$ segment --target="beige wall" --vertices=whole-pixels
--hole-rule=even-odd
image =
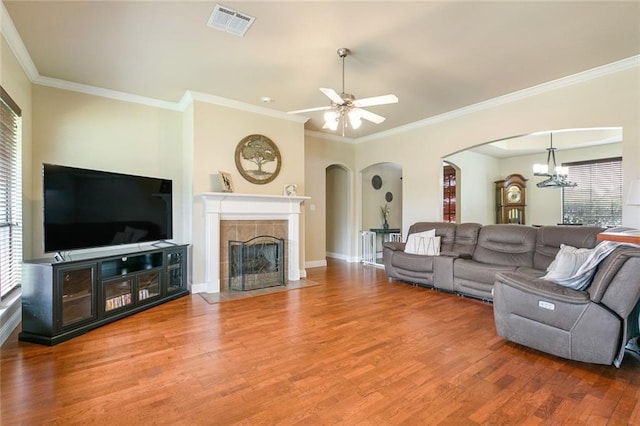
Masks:
[[[533,164],[544,162],[546,158],[546,151],[542,151],[538,154],[499,159],[469,151],[463,151],[445,158],[461,169],[459,178],[457,182],[459,188],[460,198],[458,206],[461,217],[460,222],[475,222],[485,224],[495,223],[495,203],[494,182],[511,174],[521,174],[528,180],[526,197],[527,201],[526,214],[526,223],[541,225],[557,224],[562,221],[560,191],[555,189],[543,188],[536,187],[536,183],[543,179],[533,176],[532,172]],[[557,151],[558,162],[571,162],[622,156],[622,142],[578,149]]]
[[[495,208],[494,181],[501,178],[499,162],[496,158],[468,151],[464,151],[445,158],[459,169],[456,182],[457,188],[457,218],[460,223],[471,222],[486,224],[495,223]]]
[[[33,85],[34,119],[32,165],[34,178],[32,184],[34,199],[34,212],[33,216],[34,230],[32,237],[35,257],[42,257],[42,183],[40,172],[43,163],[48,163],[171,179],[174,185],[173,210],[174,240],[187,243],[190,239],[180,224],[184,223],[183,204],[185,200],[183,181],[182,113],[173,111],[42,86]]]
[[[32,240],[33,230],[31,225],[33,221],[32,217],[34,210],[33,205],[35,197],[32,187],[33,173],[30,160],[32,149],[32,124],[33,120],[32,103],[32,88],[31,83],[5,41],[4,37],[0,37],[0,84],[9,95],[15,101],[22,111],[22,148],[21,153],[22,157],[23,211],[23,257],[28,259],[33,257],[34,248]]]
[[[371,164],[386,161],[398,162],[403,167],[403,227],[405,231],[413,223],[420,220],[441,220],[440,202],[441,196],[441,159],[452,153],[490,141],[551,129],[619,126],[623,128],[623,148],[625,189],[631,179],[640,178],[640,110],[638,93],[640,93],[640,70],[636,67],[524,98],[505,104],[487,108],[421,127],[416,126],[400,133],[381,135],[356,146],[356,168],[361,169]],[[640,208],[625,206],[623,221],[627,226],[640,226]]]
[[[527,180],[527,190],[526,194],[527,202],[525,213],[527,224],[546,225],[554,225],[562,222],[561,189],[539,188],[535,184],[545,179],[533,176],[532,170],[535,163],[543,163],[546,159],[546,151],[539,154],[516,157],[500,160],[501,179],[512,173],[522,174]],[[622,143],[615,143],[581,149],[561,150],[556,152],[558,162],[572,162],[622,156]]]
[[[348,261],[350,255],[349,250],[350,235],[349,224],[349,207],[351,204],[352,193],[350,189],[350,182],[349,171],[342,166],[338,165],[332,165],[326,168],[326,244],[327,256]]]
[[[349,208],[350,252],[352,259],[358,257],[358,230],[362,228],[362,178],[358,172],[374,164],[385,162],[398,163],[402,169],[403,185],[402,225],[404,234],[413,222],[420,220],[439,220],[441,216],[441,160],[448,155],[486,142],[548,129],[622,126],[625,190],[631,180],[640,177],[640,70],[636,67],[499,105],[482,109],[431,124],[416,123],[402,131],[386,133],[350,144],[304,134],[301,123],[199,102],[184,112],[172,111],[55,89],[31,84],[2,38],[0,83],[23,109],[23,167],[25,242],[25,258],[41,256],[42,236],[40,164],[44,161],[172,178],[179,189],[174,206],[174,220],[185,225],[175,227],[177,239],[186,241],[199,235],[196,210],[192,204],[193,194],[214,189],[214,176],[220,170],[232,173],[237,192],[280,194],[285,183],[297,183],[299,194],[313,197],[304,204],[301,225],[305,229],[301,257],[309,266],[325,260],[325,212],[326,168],[332,164],[343,165],[349,172],[352,195]],[[270,184],[261,186],[244,181],[234,168],[233,152],[238,141],[249,133],[262,133],[272,138],[279,146],[283,157],[283,169],[279,178]],[[623,224],[640,227],[640,207],[625,206]]]
[[[184,125],[193,128],[192,146],[186,149],[192,156],[193,196],[205,192],[219,191],[218,171],[230,172],[236,193],[283,195],[284,184],[297,184],[299,195],[305,195],[305,152],[303,123],[199,101],[194,101],[191,117],[184,117],[193,121]],[[236,146],[244,137],[251,134],[262,134],[268,137],[277,145],[282,157],[282,165],[279,175],[270,183],[258,185],[245,180],[237,170],[234,158]],[[202,204],[196,197],[193,207],[192,217],[193,237],[193,284],[204,284],[204,221]],[[300,219],[301,270],[304,260],[304,231],[305,217],[304,209]]]
[[[310,267],[323,266],[326,261],[325,257],[327,250],[325,238],[326,234],[326,168],[332,165],[341,165],[348,171],[350,192],[348,220],[349,238],[349,255],[354,256],[354,247],[357,247],[357,235],[353,232],[355,220],[355,205],[358,199],[355,195],[355,145],[318,137],[313,135],[305,135],[305,168],[306,194],[312,198],[305,203],[304,209],[306,214],[305,235],[306,240],[305,244],[306,266]]]
[[[368,167],[361,172],[362,184],[362,230],[368,230],[372,228],[381,228],[383,224],[383,220],[381,207],[388,206],[390,214],[389,221],[390,228],[402,228],[402,170],[397,164],[391,163],[380,163]],[[372,178],[376,175],[380,176],[382,180],[382,184],[381,188],[376,190],[372,185]],[[391,202],[386,201],[385,196],[388,191],[394,196]]]
[[[209,192],[220,188],[217,176],[219,171],[230,172],[236,192],[254,194],[282,194],[284,184],[298,184],[298,195],[305,195],[304,162],[304,132],[303,123],[285,120],[247,111],[196,101],[194,105],[193,174],[195,193]],[[282,159],[282,167],[278,176],[270,183],[258,185],[245,180],[237,170],[234,158],[236,146],[244,137],[251,134],[262,134],[268,137],[278,146]]]

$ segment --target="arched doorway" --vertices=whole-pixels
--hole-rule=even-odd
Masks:
[[[361,243],[361,253],[372,253],[372,257],[365,262],[382,265],[382,242],[394,237],[401,239],[403,212],[402,167],[399,163],[385,162],[371,165],[361,171],[362,180],[361,197],[361,221],[363,233],[375,231],[376,235],[371,235],[369,240],[364,234]],[[366,246],[372,246],[369,251]],[[364,241],[371,241],[370,245]],[[388,226],[385,230],[385,221]]]
[[[325,202],[326,210],[326,229],[325,233],[326,249],[326,257],[334,258],[347,261],[351,258],[350,251],[350,242],[351,228],[349,218],[349,214],[351,195],[350,172],[345,166],[334,164],[327,167],[325,172],[326,180]]]
[[[444,162],[443,165],[443,206],[442,217],[444,222],[457,223],[458,187],[457,182],[459,178],[457,167],[450,163]]]

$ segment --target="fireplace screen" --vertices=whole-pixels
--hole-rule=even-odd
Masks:
[[[229,241],[229,289],[243,291],[285,285],[284,276],[284,239],[268,236],[259,236],[246,241]]]

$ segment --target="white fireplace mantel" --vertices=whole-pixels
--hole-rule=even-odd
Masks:
[[[288,258],[288,267],[287,276],[289,281],[296,281],[300,279],[300,239],[299,218],[302,202],[311,197],[299,196],[290,196],[207,192],[196,195],[203,201],[204,209],[204,230],[205,234],[204,249],[205,253],[204,274],[207,293],[220,293],[220,221],[225,220],[286,220],[288,224],[287,250]]]

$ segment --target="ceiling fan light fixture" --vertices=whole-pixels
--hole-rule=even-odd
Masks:
[[[333,110],[329,110],[324,113],[324,117],[325,123],[323,127],[323,128],[327,128],[333,131],[337,130],[339,122],[339,115],[337,111]]]
[[[361,117],[362,116],[361,111],[359,108],[353,108],[348,111],[347,116],[348,114],[349,123],[352,129],[357,129],[361,126],[362,122]]]
[[[335,90],[328,88],[320,88],[319,90],[331,100],[331,106],[309,108],[301,110],[289,111],[288,114],[294,114],[313,111],[325,110],[324,117],[324,124],[322,128],[334,131],[341,127],[342,131],[342,136],[345,136],[345,129],[350,128],[355,130],[360,128],[364,119],[373,123],[378,124],[384,122],[385,118],[362,108],[365,107],[389,104],[398,102],[397,96],[391,94],[366,98],[358,100],[351,94],[345,92],[345,57],[351,53],[349,49],[345,48],[340,48],[337,52],[342,61],[342,91],[339,95]]]

